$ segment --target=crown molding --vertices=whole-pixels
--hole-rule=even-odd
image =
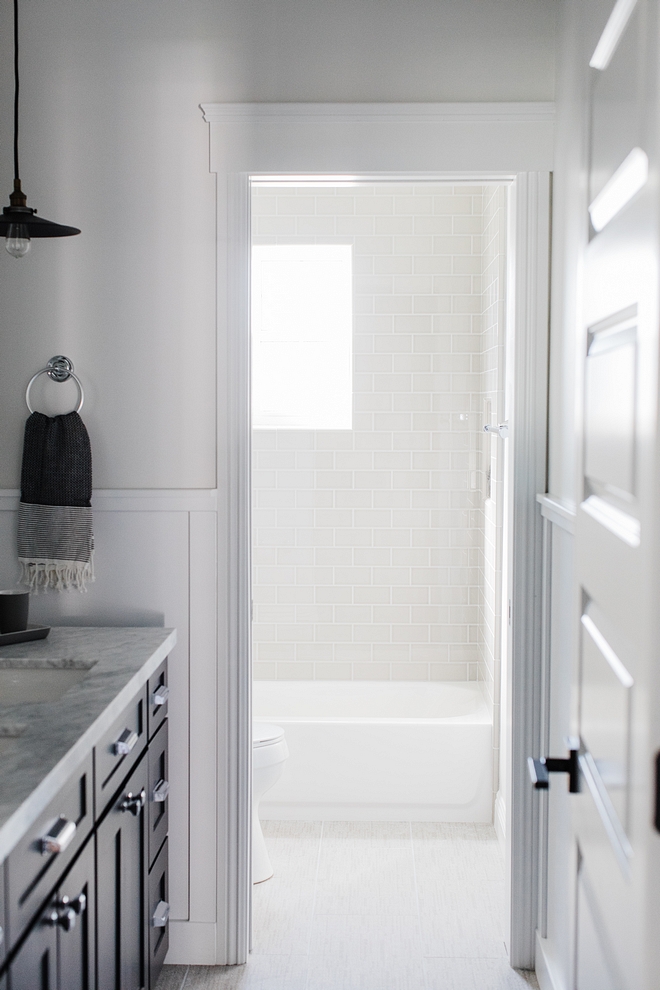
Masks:
[[[246,121],[307,121],[311,120],[342,123],[399,122],[426,123],[507,122],[553,122],[555,115],[555,104],[550,102],[458,103],[254,103],[210,103],[199,105],[206,122],[223,123]]]

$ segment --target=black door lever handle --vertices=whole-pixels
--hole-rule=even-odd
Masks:
[[[579,793],[579,740],[570,736],[566,741],[570,755],[566,758],[556,758],[550,757],[537,759],[529,757],[527,762],[531,781],[535,789],[544,790],[549,790],[549,774],[554,772],[565,773],[569,774],[569,793]]]

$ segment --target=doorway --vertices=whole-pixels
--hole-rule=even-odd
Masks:
[[[524,772],[524,758],[536,748],[536,630],[540,628],[540,525],[534,496],[545,488],[545,398],[546,392],[549,177],[547,172],[518,172],[517,167],[546,167],[551,141],[551,113],[544,107],[469,107],[426,106],[422,108],[305,106],[233,107],[218,105],[203,108],[211,124],[211,168],[218,173],[219,323],[219,373],[225,398],[220,407],[221,454],[227,473],[226,527],[220,526],[221,559],[227,558],[227,572],[220,571],[221,636],[226,637],[229,663],[219,665],[220,709],[223,718],[220,742],[219,810],[226,825],[220,850],[218,901],[224,941],[216,956],[221,963],[244,961],[249,931],[249,888],[248,884],[250,800],[250,618],[249,421],[249,346],[250,177],[291,175],[293,165],[315,175],[324,160],[343,181],[351,176],[379,181],[404,175],[421,181],[511,182],[510,244],[514,245],[509,300],[514,340],[507,357],[512,369],[525,368],[524,375],[509,375],[515,423],[509,442],[512,491],[510,514],[504,519],[512,561],[505,573],[514,607],[510,626],[508,696],[512,718],[507,722],[505,763],[507,774],[506,839],[513,896],[509,907],[511,963],[527,967],[533,962],[536,850],[533,843],[535,810]],[[431,163],[447,169],[441,173],[409,171]],[[482,171],[460,172],[468,162]]]
[[[505,373],[508,183],[375,180],[280,176],[251,182],[252,493],[253,707],[255,730],[255,784],[261,820],[253,832],[254,958],[277,953],[306,956],[290,963],[319,970],[343,960],[353,973],[360,967],[340,926],[368,926],[374,954],[368,980],[403,985],[412,966],[415,985],[505,965],[503,859],[492,824],[499,779],[502,621],[502,527],[505,492]],[[264,760],[267,731],[279,753],[282,728],[289,748],[278,780]],[[317,944],[329,923],[337,927],[330,955]]]

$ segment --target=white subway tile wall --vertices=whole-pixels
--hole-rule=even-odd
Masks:
[[[497,579],[489,576],[485,599],[485,549],[491,566],[497,563],[495,527],[491,526],[487,546],[484,539],[485,511],[497,524],[497,503],[488,504],[482,433],[486,397],[500,414],[501,339],[504,190],[497,186],[381,183],[348,187],[255,187],[252,192],[254,244],[352,244],[354,264],[354,401],[352,430],[253,430],[253,517],[254,673],[258,679],[484,679],[493,698],[496,673]]]

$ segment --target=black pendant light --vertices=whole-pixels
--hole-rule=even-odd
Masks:
[[[6,236],[5,247],[13,257],[22,257],[29,251],[31,238],[45,238],[70,236],[81,233],[78,228],[61,225],[37,216],[37,210],[28,207],[26,195],[22,192],[19,174],[18,139],[19,121],[19,74],[18,59],[19,55],[18,32],[18,0],[13,0],[14,16],[14,79],[15,83],[14,104],[14,176],[13,191],[9,196],[10,205],[4,207],[0,220],[0,236]]]

